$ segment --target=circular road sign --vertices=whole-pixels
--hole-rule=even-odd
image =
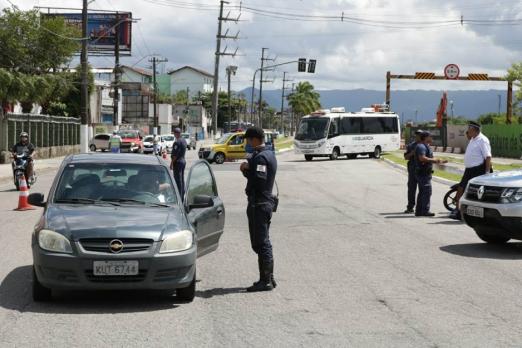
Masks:
[[[460,74],[460,70],[457,64],[449,64],[445,67],[444,72],[446,79],[458,79],[458,78]]]

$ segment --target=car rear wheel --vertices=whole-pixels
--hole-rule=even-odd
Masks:
[[[43,286],[38,280],[33,265],[33,273],[32,290],[33,300],[36,302],[44,302],[51,301],[52,299],[52,290],[49,288]]]
[[[192,302],[195,296],[196,284],[196,272],[194,272],[194,276],[192,281],[188,287],[184,288],[180,288],[176,289],[176,295],[177,299],[182,300],[180,301]]]
[[[503,244],[507,243],[510,239],[509,237],[487,233],[479,229],[475,229],[475,231],[478,237],[483,241],[490,244]]]
[[[313,160],[313,156],[311,155],[305,155],[305,160],[308,161],[312,161]]]
[[[221,152],[218,152],[215,156],[214,160],[216,164],[223,164],[225,161],[225,154]]]
[[[91,144],[90,147],[90,151],[95,152],[96,150],[96,146],[93,144]]]

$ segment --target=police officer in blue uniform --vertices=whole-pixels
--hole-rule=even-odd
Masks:
[[[255,150],[248,159],[248,161],[241,164],[240,170],[247,179],[246,194],[248,198],[247,214],[251,245],[253,250],[258,256],[258,263],[260,279],[251,286],[247,288],[247,292],[266,291],[272,290],[277,286],[273,275],[274,263],[272,249],[272,245],[269,236],[269,231],[272,214],[277,204],[277,198],[272,194],[277,170],[277,161],[274,153],[265,147],[264,139],[264,131],[260,128],[256,127],[252,127],[247,129],[245,136],[249,145]]]
[[[420,134],[420,141],[417,145],[415,151],[415,170],[416,178],[419,188],[419,192],[417,198],[415,213],[416,216],[432,217],[436,215],[430,211],[430,201],[432,193],[432,182],[433,164],[448,163],[440,159],[435,159],[433,156],[433,152],[429,145],[432,143],[432,135],[426,131]]]
[[[417,145],[420,141],[420,135],[423,131],[419,129],[415,131],[415,140],[407,145],[406,150],[403,157],[407,160],[408,180],[407,184],[408,192],[408,204],[406,210],[403,212],[407,214],[414,213],[415,201],[415,197],[418,183],[417,182],[415,172],[415,167],[414,163],[415,151]]]
[[[171,156],[172,161],[171,164],[171,168],[174,173],[174,177],[180,194],[182,199],[184,199],[185,189],[184,173],[186,165],[185,154],[186,154],[187,144],[184,138],[181,137],[181,128],[175,128],[174,133],[176,140],[173,145]]]

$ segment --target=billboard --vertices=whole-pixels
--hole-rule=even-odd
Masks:
[[[116,44],[116,26],[118,22],[119,38],[119,43],[120,53],[125,54],[130,54],[132,41],[132,13],[126,12],[100,12],[96,13],[90,12],[88,16],[87,36],[89,37],[89,51],[95,53],[97,52],[109,54],[114,52]],[[43,16],[56,16],[63,17],[67,23],[76,27],[81,31],[82,25],[82,13],[58,13],[56,14],[43,14]]]

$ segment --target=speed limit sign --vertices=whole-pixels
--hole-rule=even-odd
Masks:
[[[446,79],[458,79],[458,78],[460,74],[460,70],[457,64],[449,64],[445,67],[444,72]]]

